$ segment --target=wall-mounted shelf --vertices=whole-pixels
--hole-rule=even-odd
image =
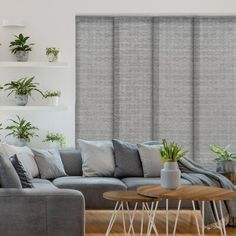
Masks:
[[[48,62],[34,61],[24,62],[6,61],[0,61],[0,67],[5,68],[9,67],[10,68],[68,68],[68,63],[66,62],[54,62],[50,63]]]
[[[63,105],[55,106],[32,106],[28,105],[26,106],[0,106],[0,111],[60,111],[67,110],[67,107]]]
[[[4,19],[2,22],[2,27],[25,27],[24,22],[21,20],[10,20]]]

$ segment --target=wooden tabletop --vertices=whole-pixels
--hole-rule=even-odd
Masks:
[[[169,199],[186,200],[202,201],[221,200],[225,200],[236,199],[236,191],[234,191],[222,188],[206,186],[194,185],[183,185],[179,186],[176,190],[169,190],[157,185],[150,185],[148,186],[139,187],[137,191],[140,195],[157,198],[155,197],[157,197]]]
[[[104,198],[109,200],[116,201],[133,202],[150,202],[159,201],[160,199],[159,197],[149,198],[151,197],[141,195],[139,194],[135,191],[112,191],[108,192],[105,192],[103,195]]]

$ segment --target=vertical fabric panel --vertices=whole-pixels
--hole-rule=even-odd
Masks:
[[[236,89],[235,73],[236,61],[236,19],[228,17],[210,18],[200,18],[195,20],[195,62],[196,72],[195,77],[196,81],[195,94],[196,101],[195,108],[195,147],[195,159],[199,161],[210,168],[215,169],[214,164],[214,154],[211,153],[209,149],[209,144],[214,144],[222,146],[229,144],[231,144],[235,153],[236,141]]]
[[[192,55],[192,18],[168,17],[155,18],[154,36],[155,40],[158,40],[158,44],[154,45],[159,48],[154,52],[158,52],[158,59],[154,60],[154,69],[158,67],[158,70],[154,70],[154,86],[160,86],[154,89],[159,91],[155,93],[155,96],[159,96],[158,101],[158,105],[153,106],[157,109],[154,112],[155,119],[158,124],[158,137],[176,141],[176,142],[181,144],[190,151],[190,156],[192,156],[193,138],[193,94]],[[158,61],[158,65],[155,64]]]
[[[126,140],[132,142],[140,142],[151,139],[152,135],[152,21],[150,17],[117,17],[115,20],[115,27],[114,31],[115,43],[114,54],[116,58],[114,67],[115,69],[115,81],[114,79],[116,89],[114,99],[119,102],[115,104],[117,106],[115,116],[118,117],[116,126],[118,130],[120,139]]]
[[[77,67],[76,78],[77,93],[76,106],[76,138],[93,139],[111,139],[113,134],[113,56],[113,19],[108,17],[77,17],[76,31],[77,35],[76,44],[77,52],[76,69]]]

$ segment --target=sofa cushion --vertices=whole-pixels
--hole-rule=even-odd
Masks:
[[[32,178],[25,169],[21,162],[18,158],[16,154],[14,155],[9,158],[17,173],[19,177],[23,188],[33,188],[32,182]]]
[[[33,181],[32,182],[33,188],[47,190],[53,189],[57,189],[57,188],[53,183],[48,180],[44,179],[35,178],[31,180]]]
[[[4,157],[3,158],[0,154],[0,179],[1,187],[6,188],[22,188],[21,182],[19,177],[14,167],[9,159],[10,158]]]
[[[82,164],[83,176],[88,177],[110,177],[114,176],[114,170],[115,168],[113,152],[113,145],[111,141],[90,141],[79,139],[78,138],[78,142],[81,153],[83,163]]]
[[[59,151],[55,149],[47,149],[49,150],[43,149],[32,149],[33,153],[34,153],[36,162],[38,166],[41,178],[44,179],[52,179],[63,176],[67,176],[66,175],[62,161],[60,155]]]
[[[137,145],[129,143],[113,139],[115,140],[112,140],[114,148],[115,166],[115,171],[114,176],[118,178],[133,177],[142,177],[143,175],[143,171]]]
[[[32,151],[29,147],[26,146],[22,147],[18,147],[13,145],[5,144],[7,143],[4,143],[0,144],[0,150],[1,154],[5,157],[9,157],[15,155],[13,154],[17,154],[18,159],[20,160],[25,169],[28,173],[30,177],[38,177],[39,175],[39,171],[38,167],[34,158],[34,155]]]
[[[61,159],[64,166],[65,172],[70,176],[82,176],[82,159],[80,150],[72,149],[62,149],[64,150],[60,150]]]
[[[53,184],[59,188],[70,189],[78,190],[81,191],[85,198],[86,205],[86,209],[112,209],[114,206],[114,202],[107,200],[103,198],[103,193],[107,191],[115,191],[126,190],[126,185],[121,181],[117,179],[108,177],[85,177],[73,176],[69,176],[67,177],[61,177],[54,180],[53,179]]]
[[[159,150],[162,145],[150,145],[138,144],[138,149],[143,168],[144,176],[145,177],[160,177],[161,167],[161,161],[160,163],[161,158]]]
[[[161,179],[159,178],[153,178],[135,177],[128,177],[130,178],[126,178],[122,179],[122,182],[126,185],[128,190],[136,190],[138,187],[146,185],[160,185],[161,181]],[[191,185],[191,183],[185,179],[181,179],[180,183],[184,185]]]

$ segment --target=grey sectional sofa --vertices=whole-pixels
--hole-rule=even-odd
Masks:
[[[85,226],[84,213],[85,209],[113,209],[114,203],[103,198],[103,193],[107,191],[118,190],[133,190],[142,185],[157,184],[161,183],[159,178],[129,177],[131,178],[118,179],[114,177],[82,177],[82,158],[79,150],[72,150],[64,150],[60,151],[65,170],[68,176],[57,178],[51,181],[38,178],[33,179],[33,189],[0,189],[0,235],[9,236],[83,236]],[[190,202],[186,202],[181,205],[186,208],[191,208]],[[177,203],[171,200],[170,207],[176,207]],[[192,184],[186,180],[182,179],[181,184]],[[165,208],[165,202],[160,202],[160,207]]]

